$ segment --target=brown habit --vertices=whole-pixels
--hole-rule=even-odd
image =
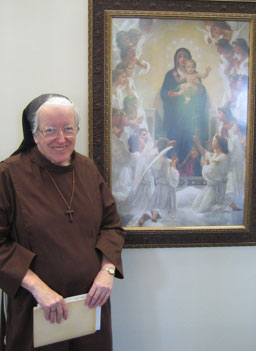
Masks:
[[[6,330],[7,342],[6,351],[33,351],[32,322],[32,307],[36,305],[36,301],[30,292],[20,287],[21,281],[29,267],[49,286],[64,297],[76,295],[88,292],[101,266],[101,256],[102,252],[116,267],[116,277],[122,278],[121,250],[124,242],[124,233],[121,227],[113,198],[98,171],[92,160],[74,152],[71,165],[63,167],[52,164],[40,154],[36,146],[25,153],[21,153],[8,159],[0,164],[0,286],[8,295],[8,314]],[[88,351],[112,351],[110,304],[109,300],[102,309],[101,331],[89,336],[36,349],[48,351],[52,350],[57,351],[83,350]],[[72,207],[74,211],[73,222],[69,222],[65,205],[45,170],[46,168],[54,179],[68,201],[71,197],[72,185],[72,171],[73,167],[75,176],[75,190]]]

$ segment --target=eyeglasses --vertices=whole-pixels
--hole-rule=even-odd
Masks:
[[[78,133],[79,129],[79,127],[77,126],[67,126],[63,128],[47,127],[44,129],[38,131],[45,137],[53,137],[51,138],[57,137],[59,131],[60,129],[65,137],[70,137],[74,136]]]

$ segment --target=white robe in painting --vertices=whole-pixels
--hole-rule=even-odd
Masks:
[[[150,169],[143,176],[139,183],[137,187],[131,187],[131,190],[125,202],[122,203],[118,208],[120,215],[126,215],[134,216],[140,213],[144,213],[148,209],[153,190],[153,180]],[[137,162],[137,171],[141,172],[146,166],[143,159],[139,155],[140,159],[139,165]],[[135,180],[137,177],[135,175]]]
[[[204,165],[202,170],[202,174],[207,183],[206,187],[198,194],[194,201],[192,206],[195,211],[200,212],[211,212],[216,211],[231,210],[228,205],[226,198],[226,190],[228,177],[229,167],[229,156],[223,153],[219,155],[215,153],[211,153],[207,152],[205,158],[209,160],[209,165]]]
[[[134,179],[134,174],[139,156],[138,153],[131,154],[128,150],[128,146],[121,140],[117,136],[112,134],[112,177],[113,175],[112,182],[112,192],[116,200],[117,204],[121,203],[126,200],[128,196],[132,186]]]
[[[176,168],[172,167],[170,164],[170,160],[164,155],[162,155],[157,162],[154,163],[151,169],[152,175],[154,179],[155,188],[152,197],[149,207],[150,210],[156,210],[159,214],[161,218],[164,218],[174,216],[176,212],[176,188],[179,182],[179,173]]]
[[[247,57],[245,58],[241,61],[237,70],[236,69],[236,73],[240,75],[244,75],[248,76],[248,70],[249,62],[249,58]],[[240,58],[238,55],[238,59]]]
[[[234,126],[228,130],[228,138],[229,160],[229,168],[230,172],[228,178],[227,192],[229,196],[230,202],[234,202],[241,207],[243,207],[244,196],[245,180],[245,154],[241,143],[238,136],[235,132],[235,126]]]
[[[154,183],[152,175],[151,169],[147,168],[157,155],[151,136],[148,134],[147,142],[142,152],[130,153],[130,157],[132,166],[133,177],[132,178],[132,183],[129,189],[129,193],[125,201],[124,201],[118,206],[119,214],[124,215],[134,216],[145,212],[149,207],[150,202],[154,188]]]
[[[148,134],[148,140],[142,152],[138,152],[130,153],[128,150],[126,138],[122,138],[124,133],[123,133],[120,139],[113,135],[112,136],[112,155],[113,165],[112,169],[113,173],[112,192],[116,200],[118,211],[121,216],[133,216],[139,212],[143,212],[147,208],[153,192],[153,180],[150,169],[146,172],[144,172],[147,167],[155,156],[155,152],[152,139]]]
[[[232,102],[229,106],[232,113],[238,124],[245,125],[247,124],[248,103],[248,88],[244,88],[239,94],[236,98],[234,102]]]
[[[222,55],[220,55],[221,60],[221,64],[219,66],[218,71],[221,79],[220,84],[224,85],[223,86],[224,92],[221,105],[224,106],[228,101],[231,95],[230,81],[229,78],[232,74],[235,74],[235,70],[233,65],[232,65],[230,61],[229,61]]]
[[[123,109],[123,105],[124,97],[123,91],[121,86],[118,86],[115,92],[112,92],[112,108],[121,109]]]

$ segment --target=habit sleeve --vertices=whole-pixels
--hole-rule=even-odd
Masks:
[[[3,162],[0,165],[0,286],[8,295],[13,296],[16,294],[20,286],[21,282],[31,263],[35,256],[35,254],[15,241],[15,226],[14,222],[15,212],[15,195],[12,183],[8,170],[8,165]]]
[[[108,260],[114,264],[116,268],[116,278],[123,278],[123,271],[121,257],[121,252],[124,242],[125,233],[121,226],[119,216],[117,212],[115,202],[113,197],[110,191],[98,171],[97,172],[97,176],[99,184],[99,188],[102,201],[102,220],[98,237],[96,245],[96,248],[100,250]]]

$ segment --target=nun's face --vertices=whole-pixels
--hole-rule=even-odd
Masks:
[[[34,135],[35,144],[36,142],[39,151],[51,162],[57,165],[66,166],[70,164],[70,158],[75,146],[76,138],[76,134],[69,133],[69,129],[76,129],[75,120],[75,116],[73,108],[70,106],[57,105],[49,104],[44,104],[39,111],[38,122],[39,127],[38,128],[39,131],[35,137]],[[49,130],[49,128],[57,128],[57,135],[47,135],[49,134],[44,132]]]

